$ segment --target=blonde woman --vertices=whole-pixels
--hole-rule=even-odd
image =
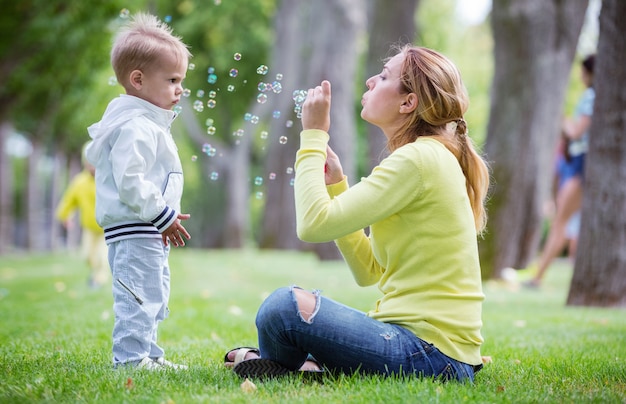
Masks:
[[[225,360],[241,377],[270,377],[304,370],[324,372],[412,375],[473,382],[475,371],[481,368],[481,312],[483,299],[476,237],[485,224],[484,202],[489,183],[488,167],[475,150],[468,135],[464,114],[468,106],[468,97],[459,73],[453,63],[438,52],[422,47],[406,46],[386,62],[381,73],[366,80],[367,90],[362,98],[362,119],[381,128],[387,139],[390,153],[370,175],[351,187],[344,176],[339,158],[329,147],[331,84],[326,81],[310,90],[303,106],[301,144],[296,159],[295,193],[298,235],[303,241],[316,242],[335,240],[357,283],[362,286],[377,285],[382,295],[365,314],[321,295],[319,291],[306,291],[294,286],[278,289],[263,302],[256,317],[259,348],[237,348],[227,353]]]

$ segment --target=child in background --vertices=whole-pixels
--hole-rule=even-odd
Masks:
[[[94,177],[95,167],[85,160],[83,147],[82,160],[83,170],[72,179],[61,199],[56,211],[56,218],[62,223],[65,228],[69,228],[71,224],[71,217],[75,211],[79,210],[81,231],[81,250],[87,261],[90,271],[90,276],[88,282],[91,288],[96,289],[106,284],[110,278],[110,270],[107,258],[107,249],[103,230],[96,221],[95,214],[95,206],[96,190]]]
[[[173,36],[170,28],[152,15],[138,14],[117,34],[111,54],[111,62],[118,81],[126,92],[110,102],[101,120],[88,128],[92,141],[87,148],[85,157],[96,166],[96,219],[103,228],[109,251],[108,255],[113,277],[113,291],[115,320],[113,332],[113,367],[130,366],[151,370],[187,368],[164,359],[164,351],[157,343],[158,324],[169,315],[168,303],[170,291],[170,270],[168,261],[170,245],[184,246],[189,234],[179,221],[188,219],[191,215],[179,213],[183,184],[182,168],[175,143],[170,133],[170,127],[177,114],[171,110],[180,100],[183,90],[182,85],[191,55],[187,47],[179,37]]]

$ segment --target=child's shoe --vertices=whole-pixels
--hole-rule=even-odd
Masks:
[[[188,369],[188,366],[180,364],[176,364],[164,359],[163,357],[160,357],[153,360],[155,363],[164,368],[169,368],[177,370],[184,370]]]

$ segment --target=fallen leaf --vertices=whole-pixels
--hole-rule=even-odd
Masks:
[[[246,393],[250,393],[256,391],[257,389],[256,385],[251,381],[250,381],[247,377],[243,383],[242,381],[241,387],[240,385],[242,391]]]
[[[128,390],[130,390],[134,388],[134,384],[132,378],[129,377],[126,382],[125,384],[125,388]]]

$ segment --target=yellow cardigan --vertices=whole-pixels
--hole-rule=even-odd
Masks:
[[[65,222],[77,208],[80,213],[80,223],[83,228],[96,233],[103,233],[103,229],[97,224],[95,216],[95,197],[96,189],[94,177],[89,171],[83,170],[72,179],[59,204],[56,211],[56,218],[60,221]]]
[[[357,283],[362,286],[377,284],[382,296],[367,315],[384,322],[398,324],[410,330],[421,339],[433,344],[446,355],[470,365],[482,364],[480,347],[483,341],[481,334],[483,293],[474,220],[465,185],[465,178],[455,156],[435,139],[423,137],[396,150],[376,167],[369,176],[349,188],[347,180],[325,187],[324,170],[328,134],[319,130],[306,130],[301,133],[301,145],[296,157],[295,195],[298,237],[307,242],[323,242],[335,240]],[[370,226],[370,236],[363,231]]]

